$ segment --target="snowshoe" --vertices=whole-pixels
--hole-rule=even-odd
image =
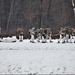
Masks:
[[[31,40],[30,42],[32,42]]]
[[[32,43],[36,43],[34,41],[30,41]]]
[[[31,43],[35,43],[33,40]]]
[[[65,42],[70,43],[68,41]]]
[[[39,39],[38,42],[40,42]]]
[[[62,42],[62,43],[66,43],[64,42],[66,41]]]
[[[0,42],[2,42],[1,39]]]
[[[19,40],[19,42],[23,42],[23,40]]]
[[[46,43],[46,41],[42,41],[42,43]]]
[[[2,42],[2,39],[0,37],[0,42]]]
[[[53,41],[50,41],[50,43],[53,43]]]
[[[60,43],[60,41],[57,42]]]
[[[70,43],[72,43],[71,41]]]

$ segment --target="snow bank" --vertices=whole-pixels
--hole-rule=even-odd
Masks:
[[[14,36],[12,37],[3,38],[2,41],[3,42],[16,42],[17,39],[16,36]]]

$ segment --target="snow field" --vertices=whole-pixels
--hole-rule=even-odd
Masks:
[[[0,74],[75,74],[75,45],[74,43],[70,43],[62,44],[63,43],[57,44],[57,40],[52,40],[55,42],[51,43],[30,43],[29,40],[24,40],[23,42],[19,42],[17,39],[17,42],[13,43],[9,43],[1,42],[0,45]]]

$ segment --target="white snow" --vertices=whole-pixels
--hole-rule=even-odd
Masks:
[[[26,40],[22,41],[24,42],[19,42],[17,39],[17,42],[13,43],[9,42],[11,43],[7,42],[0,42],[0,74],[75,74],[75,43],[67,43],[63,44],[61,43],[57,44],[57,40],[53,40],[53,43],[49,43],[49,40],[48,43],[37,43],[37,42],[35,39],[36,43],[30,43],[28,39]]]
[[[15,41],[15,43],[17,39],[16,36],[12,36],[14,37],[9,37],[1,39],[0,40],[3,42],[11,42]]]

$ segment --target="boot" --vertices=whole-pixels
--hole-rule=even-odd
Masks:
[[[61,42],[64,43],[65,43],[65,41]]]
[[[42,43],[46,43],[46,41],[42,41]]]
[[[51,44],[52,43],[54,42],[50,40]]]
[[[33,40],[31,43],[35,43]]]
[[[65,42],[70,43],[68,41]]]
[[[39,39],[38,42],[40,42]]]
[[[57,42],[60,43],[60,41]]]
[[[72,43],[71,40],[70,43]]]

